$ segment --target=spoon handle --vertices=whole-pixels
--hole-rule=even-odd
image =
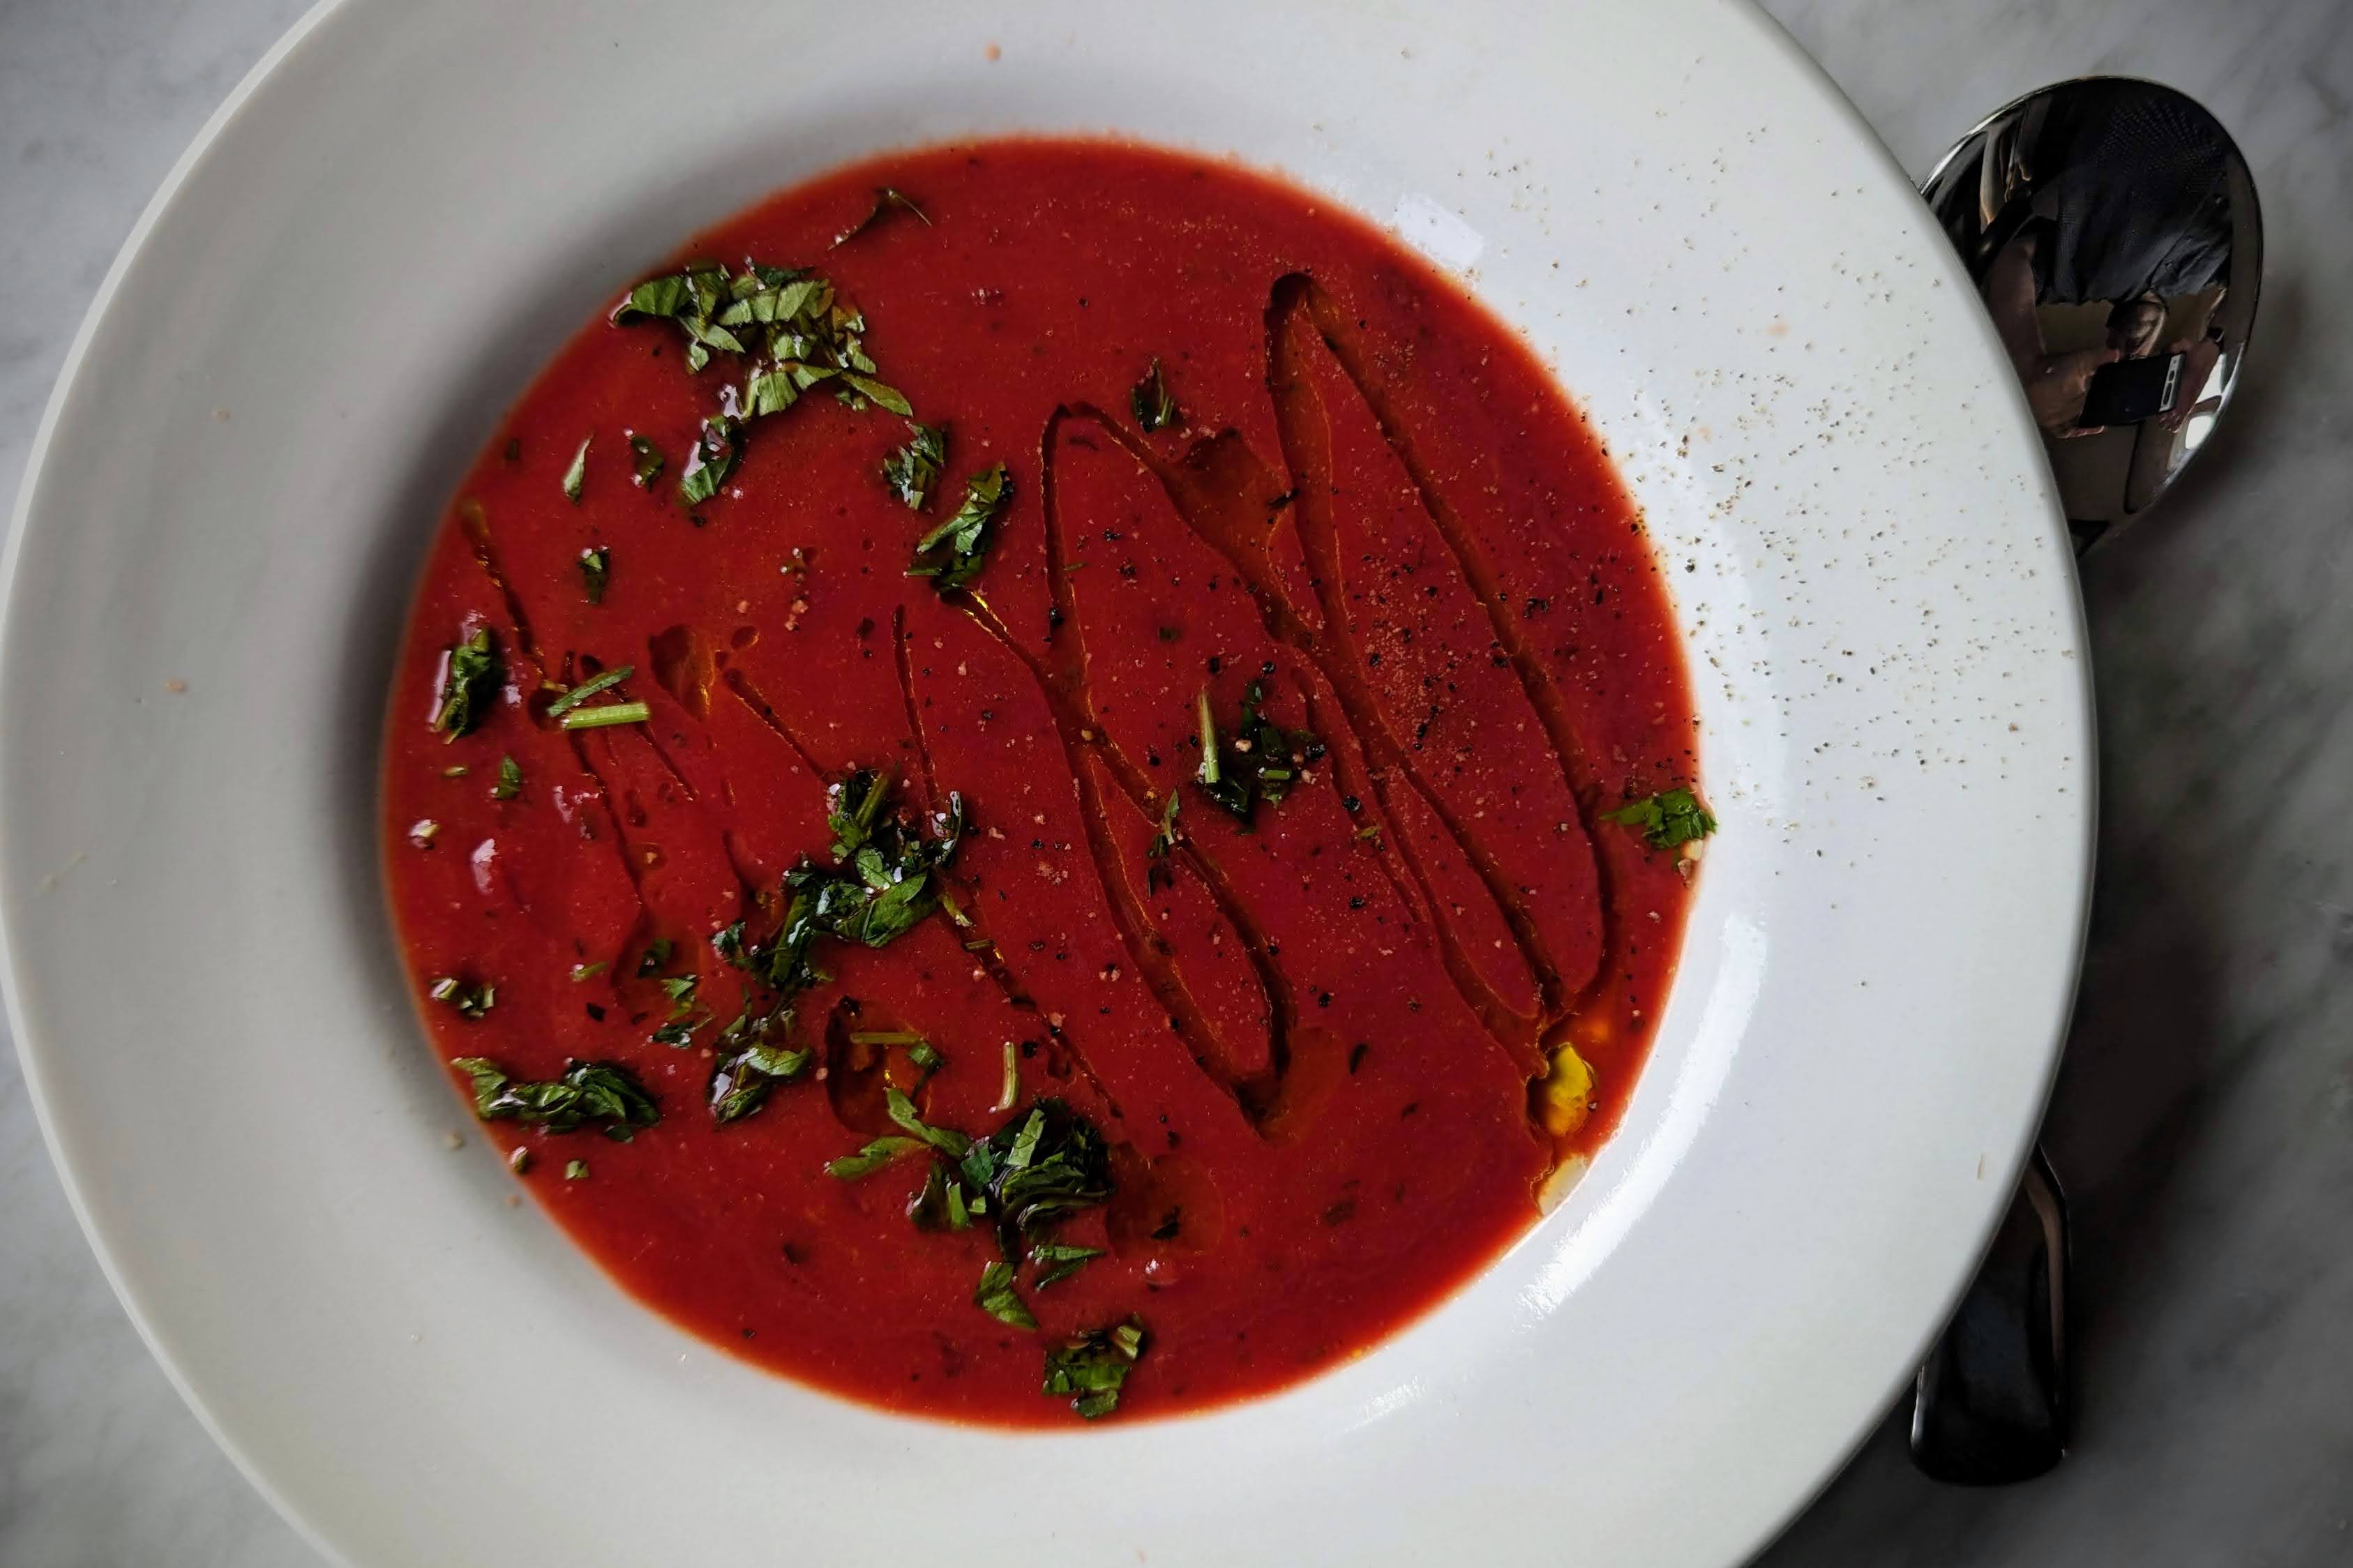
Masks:
[[[2055,1173],[2038,1145],[1979,1271],[1918,1371],[1910,1448],[1915,1466],[1935,1479],[1965,1485],[1998,1485],[2030,1479],[2048,1472],[2064,1455],[2068,1436],[2066,1312],[2068,1244],[2064,1202]]]

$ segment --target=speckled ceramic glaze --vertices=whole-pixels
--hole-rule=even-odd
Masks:
[[[1719,4],[1403,10],[1213,4],[1118,16],[1058,0],[987,21],[948,5],[850,10],[711,0],[682,47],[678,16],[621,4],[512,9],[347,0],[306,22],[222,111],[132,237],[68,363],[10,535],[0,667],[0,880],[12,1019],[60,1167],[114,1283],[165,1363],[255,1480],[330,1552],[352,1563],[839,1561],[875,1546],[968,1561],[1380,1562],[1551,1554],[1570,1536],[1589,1561],[1719,1566],[1748,1552],[1825,1478],[1902,1377],[1966,1275],[2039,1112],[2074,973],[2087,865],[2092,755],[2072,568],[2029,422],[1966,283],[1908,186],[1838,97],[1749,9]],[[1373,1354],[1274,1400],[1199,1418],[1021,1438],[880,1415],[753,1373],[641,1313],[508,1191],[414,1037],[388,937],[370,830],[379,708],[412,571],[457,468],[564,331],[691,229],[778,185],[876,147],[1014,129],[1124,132],[1271,166],[1399,228],[1527,334],[1604,432],[1671,563],[1703,711],[1702,770],[1719,814],[1681,978],[1620,1131],[1559,1210],[1446,1306]]]

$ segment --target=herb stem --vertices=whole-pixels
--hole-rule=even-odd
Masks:
[[[607,671],[572,688],[552,701],[547,710],[550,717],[559,717],[577,707],[587,699],[612,688],[634,674],[634,667],[626,665]]]
[[[579,730],[645,722],[651,719],[649,704],[639,700],[571,710],[563,715],[560,725],[566,730]]]

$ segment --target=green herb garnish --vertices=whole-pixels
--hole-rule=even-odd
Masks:
[[[450,1006],[466,1018],[478,1020],[485,1016],[495,1004],[495,985],[490,983],[468,983],[451,975],[435,979],[427,992],[430,998]]]
[[[835,837],[830,852],[837,860],[848,860],[864,847],[888,805],[894,774],[886,770],[854,769],[844,779],[828,785],[828,824]]]
[[[723,388],[720,413],[706,419],[681,477],[681,496],[691,506],[716,496],[740,460],[743,438],[753,421],[785,412],[818,384],[833,380],[842,400],[855,406],[878,405],[904,416],[913,410],[903,395],[877,378],[877,365],[862,348],[863,316],[839,299],[827,279],[806,271],[752,263],[737,273],[714,264],[702,263],[637,285],[612,314],[616,325],[647,318],[670,320],[686,337],[688,372],[700,373],[718,353],[732,356],[743,365],[743,383]]]
[[[836,236],[830,247],[838,247],[872,226],[894,212],[905,212],[923,223],[925,226],[932,226],[932,221],[913,199],[892,187],[876,187],[875,202],[865,216]]]
[[[601,605],[609,580],[610,552],[607,547],[583,548],[578,556],[578,566],[583,581],[586,596],[592,605]]]
[[[1254,680],[1249,687],[1232,738],[1221,747],[1206,687],[1197,697],[1197,717],[1201,753],[1196,779],[1208,797],[1247,826],[1259,799],[1279,806],[1304,766],[1322,758],[1325,748],[1312,733],[1284,730],[1262,715],[1263,684]]]
[[[1176,820],[1181,804],[1180,794],[1172,787],[1164,804],[1157,830],[1146,847],[1148,890],[1164,885],[1174,886],[1174,874],[1165,863],[1177,837]],[[1207,725],[1205,700],[1202,709],[1206,734],[1209,737],[1205,745],[1205,756],[1213,755],[1214,729]]]
[[[552,1132],[567,1132],[586,1125],[599,1125],[607,1137],[627,1142],[634,1128],[655,1125],[659,1120],[659,1106],[626,1066],[612,1062],[569,1062],[560,1079],[543,1082],[517,1082],[487,1058],[465,1058],[452,1063],[471,1079],[477,1116],[485,1121],[510,1119],[543,1126]]]
[[[943,594],[963,588],[980,574],[992,543],[989,529],[1013,500],[1015,484],[1002,462],[968,479],[965,499],[954,515],[924,535],[918,542],[908,576],[931,578],[934,589]]]
[[[1146,1346],[1145,1329],[1139,1319],[1132,1317],[1121,1324],[1083,1333],[1046,1352],[1042,1393],[1050,1396],[1072,1396],[1072,1407],[1082,1418],[1092,1420],[1111,1413],[1116,1406],[1125,1379]]]
[[[634,666],[624,665],[599,674],[567,689],[553,700],[546,710],[549,717],[559,717],[576,708],[586,700],[612,688],[634,674]]]
[[[1040,1269],[1033,1283],[1033,1289],[1041,1290],[1076,1272],[1088,1262],[1105,1254],[1103,1248],[1048,1242],[1036,1244],[1029,1251],[1029,1260]]]
[[[644,436],[632,433],[628,438],[632,453],[633,481],[641,489],[647,488],[666,468],[666,458],[656,444]]]
[[[788,1005],[780,1005],[763,1013],[748,1007],[717,1037],[714,1045],[719,1056],[707,1093],[715,1122],[723,1125],[757,1110],[776,1086],[797,1079],[808,1069],[815,1053],[805,1047],[792,1047],[780,1043],[790,1032],[795,1016]]]
[[[593,435],[584,439],[562,479],[563,494],[575,506],[579,503],[584,489],[586,459],[593,439]]]
[[[829,1175],[843,1181],[858,1180],[873,1173],[905,1155],[925,1146],[920,1140],[898,1136],[883,1136],[870,1142],[855,1155],[841,1157],[828,1163],[826,1168]]]
[[[1001,1260],[991,1260],[985,1268],[973,1297],[976,1305],[999,1321],[1014,1328],[1033,1332],[1037,1327],[1036,1319],[1014,1289],[1015,1273],[1011,1266]]]
[[[686,504],[693,505],[712,499],[733,471],[740,457],[741,421],[723,414],[704,419],[680,479],[680,494]]]
[[[490,793],[492,798],[500,800],[512,800],[519,795],[524,777],[522,768],[511,755],[502,755],[498,771],[498,777]]]
[[[637,973],[640,978],[656,975],[668,964],[674,951],[673,943],[668,938],[657,938],[649,943],[641,955]]]
[[[648,702],[638,700],[575,710],[563,714],[560,725],[566,730],[588,729],[650,721],[651,710]]]
[[[1009,1110],[1018,1100],[1019,1089],[1018,1053],[1016,1042],[1008,1039],[1003,1042],[1000,1091],[997,1100],[991,1108],[994,1112],[1001,1113]]]
[[[949,429],[946,425],[930,426],[910,420],[911,439],[882,459],[881,473],[885,484],[910,510],[922,511],[932,496],[944,465]]]
[[[499,663],[489,627],[482,626],[447,650],[445,680],[431,727],[452,740],[472,731],[486,715],[499,678]]]
[[[1716,821],[1700,804],[1691,789],[1679,786],[1629,804],[1603,816],[1604,820],[1639,828],[1651,847],[1667,850],[1707,837],[1716,829]]]
[[[565,1180],[580,1180],[586,1179],[590,1173],[586,1162],[576,1158],[568,1161],[565,1170]]]
[[[1133,411],[1141,428],[1148,433],[1181,423],[1181,413],[1167,387],[1160,361],[1155,356],[1143,378],[1132,388],[1131,400]]]

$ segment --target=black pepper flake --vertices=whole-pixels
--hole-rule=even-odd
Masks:
[[[1418,1110],[1418,1102],[1409,1102],[1401,1109],[1400,1115],[1401,1120],[1412,1117]]]
[[[1351,1076],[1356,1073],[1365,1059],[1369,1048],[1368,1042],[1359,1041],[1352,1047],[1347,1060],[1347,1071]]]
[[[1207,669],[1208,674],[1215,676],[1221,672],[1221,657],[1213,655],[1207,659]]]
[[[1348,907],[1353,910],[1365,909],[1366,902],[1365,897],[1361,895],[1354,895],[1350,898]]]
[[[592,1021],[602,1022],[606,1016],[606,1011],[602,1005],[593,1003],[587,1003],[585,1007],[587,1015]]]
[[[1345,811],[1352,815],[1361,812],[1362,803],[1359,797],[1350,795],[1344,797],[1343,804]]]

